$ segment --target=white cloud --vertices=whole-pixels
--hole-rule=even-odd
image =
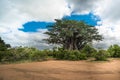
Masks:
[[[114,21],[115,22],[120,20],[120,15],[119,17],[120,12],[119,3],[120,5],[120,0],[113,0],[115,1],[111,0],[101,0],[98,4],[97,2],[96,14],[100,16],[101,18],[106,20],[106,19],[112,22]]]
[[[2,34],[2,38],[8,43],[11,43],[13,47],[16,46],[29,46],[36,47],[40,49],[44,49],[50,47],[50,45],[49,45],[43,41],[42,40],[48,37],[44,34],[42,33],[46,32],[47,29],[42,29],[42,32],[40,29],[39,31],[34,33],[35,32],[27,33],[20,31],[16,30],[15,32],[10,32],[6,34],[6,32],[3,36]]]
[[[31,0],[23,0],[25,1],[21,0],[13,0],[11,1],[13,5],[13,6],[19,10],[21,12],[28,15],[28,16],[34,20],[45,21],[52,21],[56,18],[60,19],[61,18],[65,15],[69,15],[70,13],[70,11],[68,7],[67,8],[68,4],[63,0],[49,0],[51,1],[45,0],[33,0],[35,1]]]
[[[11,44],[13,46],[25,45],[29,45],[31,46],[33,45],[39,47],[46,46],[50,47],[49,46],[41,41],[42,39],[46,37],[47,36],[42,33],[45,31],[38,30],[38,32],[34,33],[26,33],[18,30],[18,28],[23,28],[23,24],[29,21],[45,21],[49,22],[52,21],[57,18],[58,19],[62,18],[65,15],[70,15],[73,10],[74,12],[74,14],[86,14],[92,11],[94,14],[100,16],[102,25],[98,27],[100,34],[102,34],[104,36],[104,40],[101,42],[97,43],[95,43],[103,46],[104,43],[104,47],[106,47],[112,44],[120,44],[120,26],[119,28],[120,22],[120,18],[119,13],[120,15],[120,10],[119,6],[120,2],[119,0],[23,0],[0,0],[0,35],[6,42]],[[39,40],[40,41],[35,41],[35,40]],[[69,8],[68,6],[69,3]]]
[[[67,0],[71,8],[74,12],[76,14],[87,14],[95,9],[97,5],[96,5],[99,0]]]
[[[38,32],[32,33],[26,33],[18,30],[19,28],[23,28],[23,24],[29,21],[45,21],[50,22],[57,18],[58,19],[62,18],[65,15],[70,15],[71,11],[67,6],[68,6],[65,0],[23,0],[0,0],[0,35],[5,41],[7,43],[11,44],[13,46],[21,46],[19,45],[26,46],[35,46],[43,48],[46,46],[46,47],[50,47],[41,40],[47,36],[43,34],[44,30],[38,30]],[[37,40],[39,41],[34,41]]]
[[[95,14],[100,16],[102,21],[101,23],[103,24],[99,27],[98,28],[100,33],[104,36],[104,40],[101,42],[97,44],[105,44],[103,45],[101,46],[105,46],[107,47],[114,44],[119,44],[120,46],[120,26],[119,28],[120,22],[120,18],[119,13],[120,15],[120,9],[118,8],[120,3],[120,1],[118,0],[113,0],[115,1],[111,0],[101,0],[98,4],[98,5],[95,11]]]

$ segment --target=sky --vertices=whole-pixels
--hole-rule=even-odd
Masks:
[[[97,42],[93,42],[93,44],[95,47],[99,47],[106,48],[110,46],[111,45],[116,44],[120,45],[120,26],[119,28],[120,22],[120,7],[119,9],[120,0],[0,0],[0,36],[5,42],[9,44],[13,47],[20,46],[26,46],[35,47],[41,49],[47,49],[53,47],[42,40],[49,37],[48,36],[43,33],[47,31],[47,27],[45,26],[55,23],[54,19],[67,19],[81,21],[81,20],[86,22],[88,24],[95,26],[98,30],[99,33],[104,37],[103,41]]]

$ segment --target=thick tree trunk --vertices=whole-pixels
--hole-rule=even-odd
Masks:
[[[74,42],[73,46],[74,44],[74,50],[78,50],[77,41],[75,38]]]
[[[73,50],[74,46],[73,48],[73,40],[71,36],[68,46],[69,44],[69,50]]]

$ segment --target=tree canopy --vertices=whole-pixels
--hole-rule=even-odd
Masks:
[[[0,51],[4,51],[5,50],[9,47],[10,47],[10,45],[5,43],[4,40],[1,39],[1,36],[0,39]]]
[[[64,49],[73,50],[79,50],[83,48],[86,44],[90,43],[94,40],[98,41],[102,40],[102,36],[100,35],[99,34],[97,29],[93,26],[89,25],[82,21],[67,20],[63,20],[55,19],[56,22],[52,25],[48,26],[48,31],[44,33],[50,36],[48,37],[50,38],[44,39],[49,43],[62,45]]]

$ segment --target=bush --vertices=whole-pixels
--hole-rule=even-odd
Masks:
[[[0,62],[1,62],[4,56],[4,52],[2,51],[0,51]]]
[[[7,51],[0,51],[0,62],[8,62],[9,61],[10,62],[14,60],[14,56],[10,51],[6,50]]]
[[[84,54],[77,50],[71,50],[73,51],[65,50],[58,50],[60,51],[56,51],[54,52],[55,58],[59,59],[68,60],[83,60],[87,59],[86,54]]]
[[[53,51],[51,50],[44,49],[46,50],[42,50],[42,53],[46,54],[46,56],[53,56]]]
[[[86,54],[82,53],[80,53],[78,57],[80,61],[81,60],[86,60],[87,58]]]
[[[96,54],[95,59],[100,61],[104,61],[108,59],[107,58],[111,55],[105,50],[99,50]]]
[[[112,45],[114,46],[110,46],[108,49],[109,54],[110,52],[111,57],[116,57],[114,58],[119,57],[120,59],[120,46],[116,45]]]
[[[55,58],[59,59],[63,59],[67,59],[67,57],[65,58],[65,56],[67,56],[68,51],[66,50],[59,50],[55,52]]]
[[[11,51],[14,56],[14,61],[29,60],[27,59],[29,59],[30,49],[31,48],[24,47],[26,48],[19,47],[17,48],[11,50]]]
[[[65,53],[68,55],[66,56],[67,60],[79,60],[78,57],[78,55],[81,53],[79,51],[75,50],[71,51],[68,51],[68,53]]]
[[[97,51],[97,50],[92,47],[88,45],[86,45],[81,51],[81,52],[86,54],[87,57],[93,57],[94,55]]]
[[[86,54],[82,53],[81,52],[77,50],[72,50],[74,51],[70,51],[69,60],[86,60],[87,58]]]
[[[45,60],[47,56],[47,54],[41,51],[37,50],[35,52],[34,50],[30,56],[30,59],[34,61],[38,61]]]
[[[41,51],[35,48],[31,48],[23,47],[25,48],[21,47],[17,47],[19,48],[12,48],[8,50],[4,51],[0,51],[0,62],[10,62],[23,61],[25,60],[36,61],[46,60],[48,52],[49,51],[42,50],[44,51]]]

